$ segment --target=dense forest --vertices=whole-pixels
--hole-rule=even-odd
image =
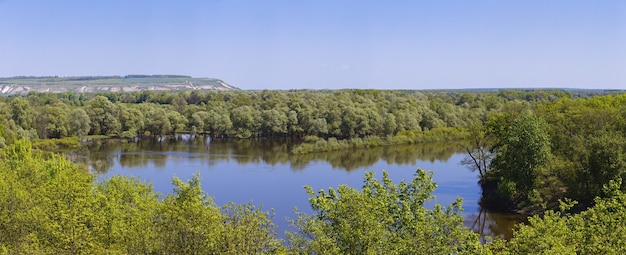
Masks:
[[[542,91],[421,91],[342,90],[338,91],[235,91],[213,92],[192,91],[178,92],[151,92],[83,94],[71,92],[63,93],[31,93],[25,97],[0,98],[1,121],[5,128],[5,140],[22,137],[31,139],[60,138],[71,136],[102,135],[127,137],[144,136],[159,136],[182,132],[206,134],[218,137],[297,137],[312,136],[341,139],[374,136],[392,136],[404,132],[423,131],[446,127],[460,127],[477,120],[484,121],[493,113],[505,111],[513,104],[529,108],[531,103],[554,101],[575,96],[570,92],[556,90]]]
[[[31,93],[27,96],[0,98],[0,146],[2,150],[0,189],[0,233],[0,253],[37,253],[206,254],[295,253],[318,254],[411,254],[570,253],[593,254],[602,252],[617,253],[624,251],[626,198],[621,180],[626,176],[626,95],[617,92],[548,90],[514,91],[406,91],[343,90],[339,91],[294,91],[154,92],[83,94],[68,93],[54,94]],[[59,156],[32,149],[32,145],[50,138],[66,138],[57,141],[78,141],[77,137],[109,136],[118,137],[164,136],[184,132],[236,139],[291,137],[305,141],[294,153],[433,141],[454,141],[466,151],[467,157],[463,163],[478,173],[486,203],[535,216],[508,241],[502,240],[481,244],[477,236],[463,226],[461,200],[449,206],[423,207],[435,187],[428,172],[417,170],[414,181],[395,184],[385,176],[378,180],[368,173],[360,190],[345,186],[317,192],[307,188],[314,215],[299,213],[293,223],[298,231],[288,234],[285,242],[277,239],[270,213],[248,205],[217,206],[200,188],[198,177],[186,182],[174,178],[175,192],[160,200],[150,186],[133,178],[117,177],[95,184],[93,174]]]

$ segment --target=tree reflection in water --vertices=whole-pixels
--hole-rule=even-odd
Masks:
[[[228,161],[233,160],[240,164],[249,164],[262,163],[270,165],[289,164],[294,171],[301,171],[314,162],[327,162],[334,168],[349,171],[371,166],[381,160],[389,164],[397,164],[402,165],[413,164],[417,161],[446,161],[453,155],[463,151],[456,143],[432,143],[412,145],[388,146],[299,155],[290,153],[292,148],[300,142],[288,139],[225,139],[211,140],[203,136],[180,135],[173,137],[158,139],[142,139],[134,141],[120,140],[95,140],[87,143],[77,150],[66,154],[75,162],[88,165],[92,171],[99,174],[106,173],[114,164],[117,159],[121,166],[129,168],[142,167],[150,164],[157,168],[166,168],[168,160],[185,158],[199,161],[210,166],[220,161]]]
[[[463,153],[463,147],[455,143],[434,143],[398,146],[390,146],[299,155],[289,153],[299,141],[284,139],[247,139],[213,140],[202,136],[180,135],[161,139],[117,140],[95,140],[84,144],[82,148],[65,154],[75,162],[87,165],[94,173],[104,174],[117,164],[132,174],[133,169],[151,168],[156,169],[176,168],[179,164],[191,164],[198,167],[205,166],[211,168],[220,163],[228,162],[243,165],[279,165],[286,166],[294,172],[302,172],[311,168],[321,161],[336,169],[347,172],[370,168],[379,162],[384,162],[388,165],[414,165],[418,162],[447,162],[453,155]],[[481,235],[483,242],[489,236],[511,237],[514,224],[521,221],[520,217],[514,215],[492,212],[480,208],[477,213],[466,212],[466,225]]]
[[[516,227],[516,224],[527,221],[524,216],[520,215],[490,211],[480,206],[480,210],[478,214],[465,214],[465,225],[480,236],[481,242],[485,243],[494,237],[499,237],[507,240],[513,237],[513,231]]]

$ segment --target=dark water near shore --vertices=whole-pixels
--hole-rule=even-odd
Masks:
[[[448,205],[458,197],[462,197],[466,225],[477,232],[489,236],[495,235],[508,238],[515,223],[519,221],[519,216],[494,212],[482,208],[479,204],[481,193],[476,174],[459,164],[464,155],[458,145],[453,143],[440,143],[379,147],[367,149],[297,155],[290,154],[291,149],[297,142],[286,140],[211,140],[207,138],[183,135],[171,138],[132,141],[102,140],[89,142],[82,148],[67,155],[74,161],[88,165],[102,180],[114,175],[138,176],[142,180],[153,184],[155,191],[165,194],[172,193],[171,179],[174,175],[186,181],[199,171],[203,190],[213,197],[216,204],[221,205],[229,202],[242,203],[251,203],[256,206],[262,205],[264,209],[273,208],[280,238],[284,236],[283,231],[290,229],[286,217],[295,218],[293,211],[294,207],[307,213],[311,212],[303,186],[308,185],[317,190],[346,184],[360,189],[365,171],[374,171],[377,178],[382,176],[381,171],[386,170],[394,182],[412,179],[417,168],[433,171],[433,180],[439,184],[434,193],[436,197],[433,203]]]

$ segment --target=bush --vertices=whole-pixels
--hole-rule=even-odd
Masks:
[[[385,171],[381,181],[374,179],[372,171],[365,175],[363,190],[358,190],[342,185],[336,190],[331,188],[327,191],[321,190],[316,193],[309,186],[305,187],[310,197],[309,201],[315,213],[308,215],[300,212],[297,219],[291,222],[298,230],[287,234],[293,252],[308,254],[457,254],[478,253],[482,248],[476,234],[464,227],[460,198],[450,206],[435,205],[433,209],[425,209],[424,204],[434,197],[430,194],[437,186],[432,181],[432,173],[419,169],[411,182],[392,183]]]

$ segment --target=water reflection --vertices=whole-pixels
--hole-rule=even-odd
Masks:
[[[526,221],[525,217],[521,215],[510,214],[497,212],[491,212],[484,208],[480,208],[479,213],[465,214],[465,225],[469,228],[478,233],[483,243],[494,237],[502,238],[507,240],[513,237],[513,231],[518,223]]]
[[[211,140],[202,136],[196,137],[189,135],[181,135],[165,139],[143,139],[134,141],[116,140],[96,140],[88,142],[80,149],[68,154],[74,161],[88,165],[94,172],[99,174],[106,173],[114,164],[117,159],[122,167],[134,168],[152,165],[156,168],[166,168],[168,160],[175,160],[179,158],[196,161],[203,165],[213,166],[220,161],[234,161],[240,164],[254,164],[263,163],[268,165],[289,164],[292,170],[301,171],[314,162],[327,162],[334,168],[349,171],[372,166],[380,160],[384,161],[389,164],[413,164],[417,161],[446,161],[453,155],[463,151],[456,143],[431,143],[420,145],[385,146],[372,148],[297,155],[289,153],[298,142],[287,139]]]
[[[109,174],[126,174],[139,176],[154,183],[158,191],[168,193],[171,175],[177,175],[184,180],[196,171],[211,171],[202,175],[205,190],[223,202],[247,203],[253,198],[268,208],[276,209],[279,221],[291,216],[293,207],[306,208],[308,198],[302,190],[303,185],[311,185],[315,188],[335,187],[343,183],[357,188],[363,175],[358,171],[387,169],[392,171],[394,181],[409,179],[417,166],[436,171],[435,178],[440,187],[435,191],[440,203],[447,205],[458,196],[465,197],[465,224],[484,238],[490,236],[511,237],[513,225],[521,219],[513,215],[488,211],[479,207],[480,191],[476,182],[475,174],[459,165],[463,148],[454,143],[435,143],[399,146],[391,146],[333,152],[295,155],[289,153],[298,142],[287,139],[269,140],[213,140],[200,136],[183,135],[164,139],[144,139],[132,141],[118,140],[96,140],[85,143],[84,147],[67,154],[73,161],[87,165],[94,172],[102,176]],[[274,172],[264,176],[263,171]]]

